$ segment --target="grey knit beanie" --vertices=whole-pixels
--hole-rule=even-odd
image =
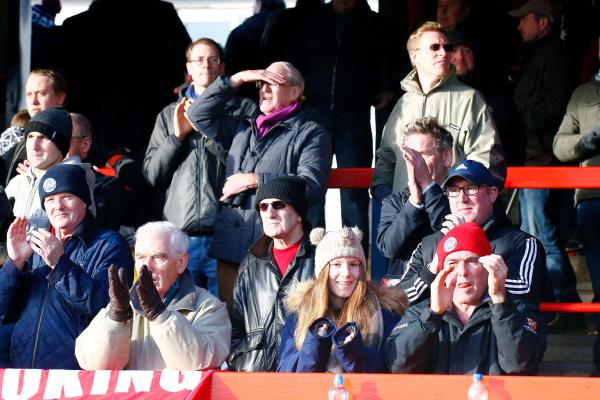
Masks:
[[[304,220],[308,210],[308,201],[306,197],[306,182],[304,178],[296,176],[284,176],[275,178],[260,186],[259,187],[256,198],[256,206],[258,206],[263,199],[278,199],[292,205],[299,216]]]
[[[312,244],[316,246],[315,257],[315,276],[318,277],[321,272],[330,261],[340,257],[353,257],[359,259],[365,271],[367,265],[365,255],[361,243],[363,234],[358,227],[349,228],[344,226],[341,230],[327,232],[322,228],[315,228],[310,233],[310,240]]]
[[[31,132],[38,132],[49,138],[57,147],[64,157],[66,155],[70,146],[72,131],[72,122],[70,114],[63,107],[50,107],[35,114],[25,126],[25,136]]]

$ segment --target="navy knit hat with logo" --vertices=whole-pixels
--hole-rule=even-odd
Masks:
[[[45,210],[45,198],[51,195],[62,193],[69,193],[78,197],[88,205],[91,203],[90,190],[86,178],[86,174],[83,168],[77,165],[69,164],[59,164],[47,170],[40,182],[39,189],[39,195],[42,208]]]
[[[306,182],[303,178],[295,176],[283,176],[275,178],[259,187],[256,198],[256,207],[263,199],[278,199],[292,205],[299,216],[305,219],[308,208],[308,201],[306,195]]]
[[[31,132],[38,132],[49,138],[65,157],[69,149],[72,132],[72,122],[70,114],[63,107],[51,107],[36,113],[25,126],[25,136]]]

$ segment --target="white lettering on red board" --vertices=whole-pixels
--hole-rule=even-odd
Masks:
[[[113,371],[45,370],[23,369],[6,369],[0,371],[2,375],[2,399],[23,400],[40,397],[43,391],[43,399],[75,398],[87,395],[107,395],[120,393],[167,392],[174,393],[193,390],[199,385],[203,377],[203,371]],[[156,375],[159,379],[154,379]]]

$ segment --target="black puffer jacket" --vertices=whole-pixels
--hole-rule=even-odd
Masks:
[[[233,304],[231,312],[232,332],[232,340],[230,354],[228,361],[229,368],[238,371],[276,371],[279,360],[279,349],[281,333],[287,317],[283,300],[296,283],[314,278],[314,248],[309,242],[307,233],[304,240],[283,278],[272,256],[273,239],[265,235],[261,236],[252,246],[242,262],[234,285]]]
[[[163,109],[157,118],[147,150],[144,162],[143,173],[153,187],[166,192],[163,213],[164,218],[189,234],[212,232],[214,220],[218,207],[218,202],[225,179],[225,163],[227,151],[213,140],[197,132],[191,132],[180,142],[174,135],[173,113],[177,102],[174,102]],[[234,96],[225,105],[224,114],[232,116],[251,116],[257,113],[256,104],[245,98]],[[181,90],[182,94],[188,90]]]

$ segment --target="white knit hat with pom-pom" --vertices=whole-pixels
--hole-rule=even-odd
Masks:
[[[363,234],[358,227],[349,228],[345,227],[340,230],[327,232],[322,228],[315,228],[310,233],[310,240],[312,244],[316,246],[315,257],[315,276],[318,277],[320,273],[330,261],[340,257],[352,257],[357,258],[365,269],[367,264],[361,242]]]

